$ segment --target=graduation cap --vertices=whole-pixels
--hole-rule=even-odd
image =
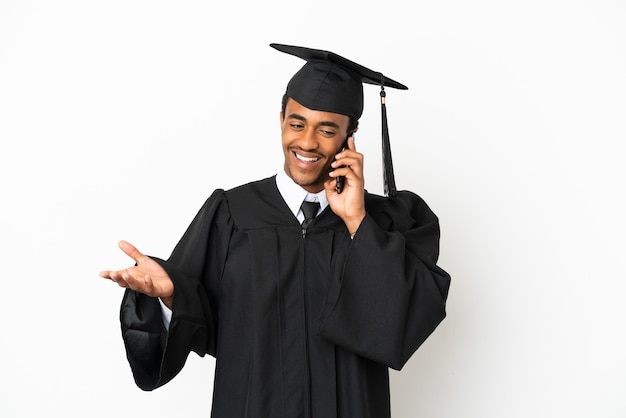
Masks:
[[[296,56],[307,61],[301,69],[292,77],[287,86],[287,95],[309,109],[342,114],[359,120],[363,110],[363,83],[379,85],[381,89],[382,135],[384,189],[385,195],[392,197],[396,195],[396,189],[391,155],[386,110],[386,98],[385,87],[407,90],[406,86],[385,76],[381,72],[374,71],[329,51],[308,48],[281,44],[271,43],[270,46],[282,52]]]

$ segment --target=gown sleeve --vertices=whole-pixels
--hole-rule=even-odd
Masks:
[[[122,302],[120,314],[122,333],[128,360],[137,386],[144,390],[152,390],[170,381],[183,367],[190,352],[194,351],[202,357],[206,354],[215,355],[217,328],[217,291],[219,279],[226,255],[232,224],[223,190],[216,190],[199,211],[167,261],[152,257],[166,270],[175,285],[171,321],[168,330],[164,329],[158,299],[127,289]]]
[[[449,274],[437,266],[440,233],[438,219],[421,198],[411,192],[401,191],[396,197],[372,202],[367,209],[368,213],[359,228],[353,240],[340,277],[331,278],[325,302],[319,320],[319,334],[349,351],[399,370],[446,316],[445,307],[450,281]]]

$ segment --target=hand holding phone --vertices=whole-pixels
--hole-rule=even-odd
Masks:
[[[336,182],[335,189],[338,194],[341,194],[343,190],[345,182],[345,177],[343,176],[340,176],[336,177]],[[342,147],[341,151],[344,151],[347,147],[347,138],[346,140]],[[352,137],[354,142],[354,134],[353,132],[350,136]],[[342,166],[340,167],[344,167],[346,166]]]

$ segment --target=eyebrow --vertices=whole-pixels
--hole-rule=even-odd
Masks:
[[[307,119],[303,116],[297,113],[293,113],[288,115],[288,119],[295,119],[306,123]],[[320,121],[320,126],[324,126],[331,127],[338,129],[341,127],[336,123],[332,121],[322,121],[321,123]]]

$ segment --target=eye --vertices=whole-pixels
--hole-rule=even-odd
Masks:
[[[292,129],[297,130],[302,130],[304,127],[304,125],[300,123],[294,122],[292,122],[289,124]]]
[[[319,131],[321,134],[322,135],[326,137],[331,137],[335,135],[335,131],[334,130],[326,129],[320,129]]]

